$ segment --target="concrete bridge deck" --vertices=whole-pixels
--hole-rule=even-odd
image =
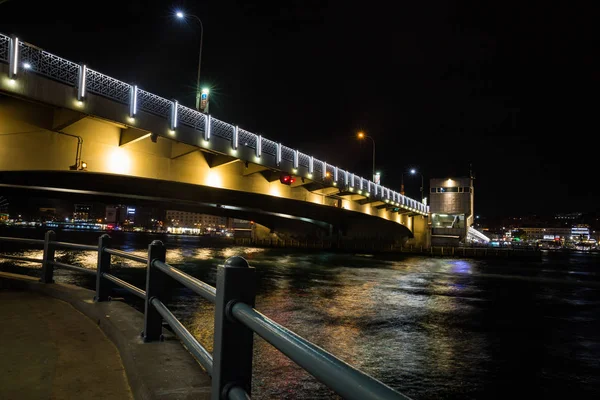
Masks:
[[[0,289],[0,315],[2,319],[2,344],[0,348],[0,398],[8,400],[13,399],[133,399],[119,353],[114,345],[92,321],[67,303],[35,292]]]

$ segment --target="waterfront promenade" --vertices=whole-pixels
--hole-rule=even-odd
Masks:
[[[85,399],[158,399],[167,400],[208,399],[210,395],[210,379],[180,343],[175,336],[164,330],[164,342],[143,343],[139,333],[144,320],[142,314],[118,299],[102,303],[93,303],[94,292],[76,286],[58,283],[49,285],[41,283],[35,278],[0,271],[0,313],[3,336],[0,348],[0,400]]]
[[[132,399],[131,392],[118,351],[97,325],[66,302],[33,292],[0,289],[0,314],[2,318],[2,345],[0,349],[0,398],[8,400],[13,399]]]

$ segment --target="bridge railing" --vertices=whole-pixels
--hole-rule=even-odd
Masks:
[[[95,302],[110,301],[111,283],[144,300],[144,325],[142,335],[145,342],[162,341],[162,320],[167,323],[188,350],[212,378],[211,399],[249,399],[251,391],[253,344],[253,334],[257,334],[312,375],[344,398],[360,400],[377,399],[405,399],[409,398],[379,381],[344,362],[328,352],[267,317],[254,308],[256,291],[256,271],[241,257],[231,257],[218,267],[216,288],[166,263],[166,248],[162,242],[155,240],[148,247],[148,255],[144,257],[110,247],[111,239],[109,235],[100,236],[97,246],[57,241],[54,231],[47,231],[44,240],[7,237],[0,237],[0,243],[4,242],[43,246],[43,255],[41,259],[0,254],[0,258],[38,263],[42,264],[40,282],[48,284],[53,283],[54,268],[61,268],[96,276]],[[213,355],[183,326],[166,305],[168,296],[165,283],[169,277],[215,305]],[[139,288],[111,274],[111,257],[119,257],[146,265],[146,289]],[[98,256],[95,270],[56,261],[55,252],[58,248],[85,251],[96,251]]]
[[[405,208],[418,214],[426,215],[429,211],[426,205],[411,199],[405,202],[392,201],[392,198],[400,198],[401,194],[382,187],[377,189],[366,180],[314,157],[298,152],[296,161],[290,159],[290,149],[281,144],[211,117],[196,110],[183,106],[175,100],[169,100],[143,90],[136,85],[129,84],[96,71],[83,64],[78,64],[55,55],[17,38],[0,34],[0,62],[9,63],[9,77],[14,80],[25,71],[32,72],[77,88],[77,100],[84,101],[88,91],[128,106],[130,117],[134,117],[140,112],[146,112],[169,120],[172,131],[176,130],[179,124],[187,126],[202,133],[205,141],[210,141],[211,134],[231,141],[232,150],[237,150],[238,145],[253,149],[257,157],[261,157],[262,153],[275,157],[278,167],[282,160],[292,161],[295,174],[299,166],[307,169],[309,179],[327,184],[335,182],[335,186],[375,198],[395,206]],[[331,168],[330,174],[323,170],[324,164]],[[348,182],[347,175],[353,176],[353,182]]]

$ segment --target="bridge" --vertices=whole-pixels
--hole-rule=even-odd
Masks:
[[[428,207],[422,203],[325,161],[190,108],[146,91],[136,85],[123,82],[94,70],[88,66],[64,59],[15,37],[0,34],[0,189],[4,194],[12,191],[51,192],[72,197],[90,197],[112,199],[134,199],[138,202],[176,205],[180,209],[254,220],[274,230],[295,232],[304,231],[337,238],[390,238],[423,246],[429,246]],[[280,183],[282,174],[294,177],[290,185]]]

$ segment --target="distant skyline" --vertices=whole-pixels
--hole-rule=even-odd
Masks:
[[[193,107],[200,31],[195,23],[182,23],[173,16],[177,7],[201,16],[205,32],[201,80],[212,90],[211,114],[367,177],[371,171],[371,146],[355,139],[359,129],[374,137],[377,147],[376,168],[382,172],[382,184],[399,191],[402,172],[414,167],[424,174],[426,182],[431,178],[468,175],[470,163],[475,174],[475,211],[488,216],[598,211],[600,189],[596,183],[598,150],[594,143],[597,86],[600,77],[595,56],[593,13],[546,4],[543,8],[518,2],[484,3],[439,2],[380,5],[337,1],[240,2],[231,0],[186,2],[105,1],[95,12],[81,16],[81,3],[69,0],[61,2],[0,1],[0,33],[19,35],[21,39],[168,98],[175,98]],[[406,194],[419,199],[420,179],[405,173]]]

